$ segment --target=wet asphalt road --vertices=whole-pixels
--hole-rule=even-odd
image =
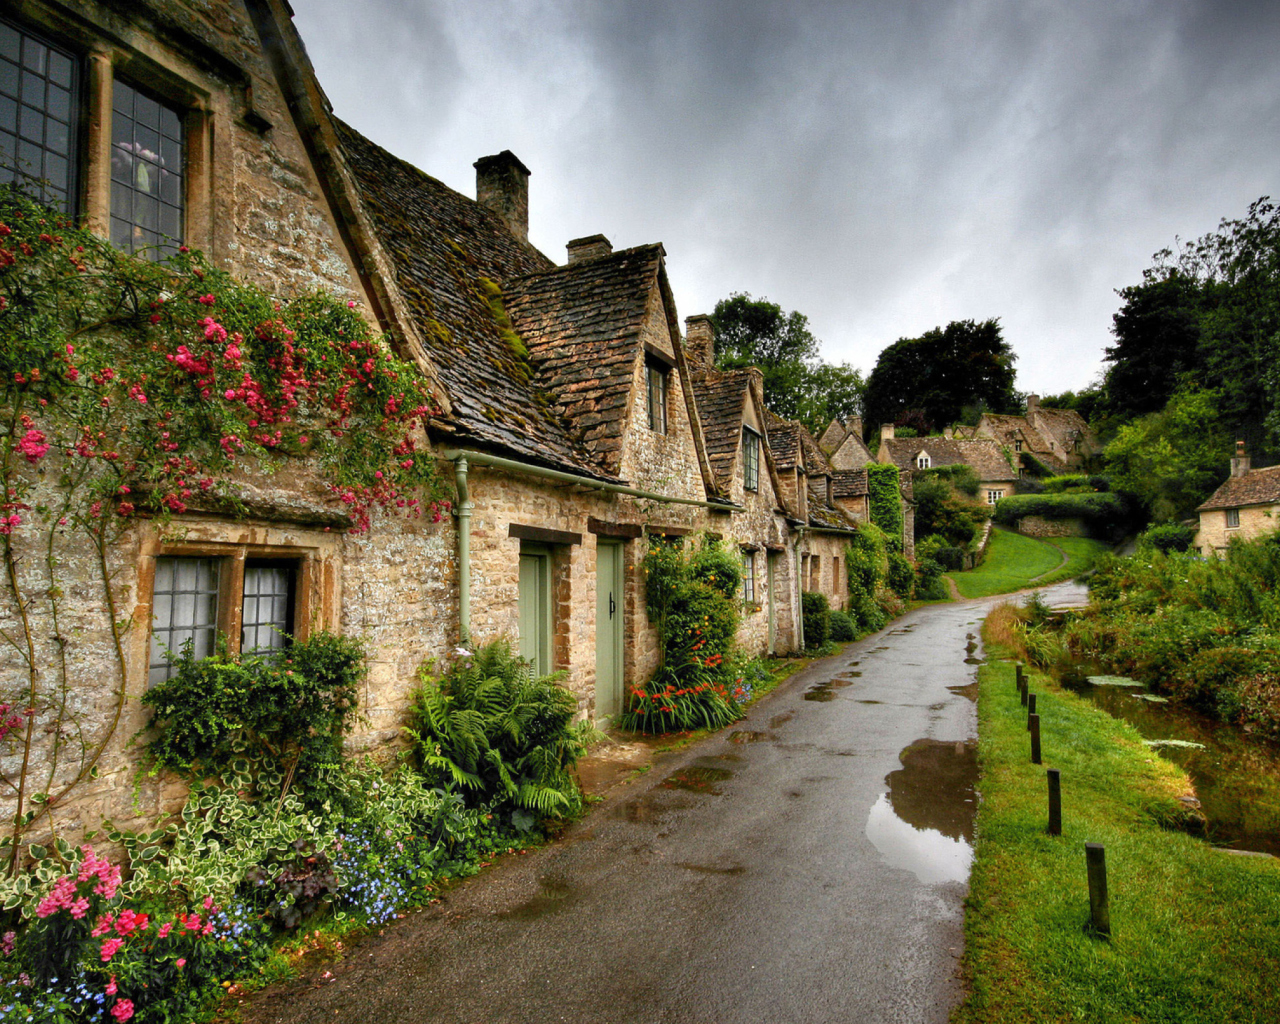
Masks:
[[[795,676],[733,728],[656,763],[647,775],[618,789],[554,846],[506,861],[352,951],[327,980],[313,977],[257,995],[241,1008],[252,1024],[455,1022],[698,1022],[702,1024],[834,1022],[943,1022],[962,994],[957,975],[974,809],[977,635],[985,603],[924,607]]]

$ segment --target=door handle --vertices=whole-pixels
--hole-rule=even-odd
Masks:
[[[609,616],[611,620],[614,616],[616,608],[616,603],[612,591],[609,596]]]

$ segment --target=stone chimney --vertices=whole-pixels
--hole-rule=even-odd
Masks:
[[[685,321],[686,332],[685,349],[686,358],[693,364],[709,368],[714,367],[715,359],[714,328],[710,317],[704,314],[687,317]]]
[[[1243,440],[1238,440],[1236,444],[1236,451],[1234,456],[1231,460],[1231,477],[1241,477],[1249,473],[1251,469],[1251,458],[1246,454],[1245,443]]]
[[[573,264],[581,260],[602,256],[610,255],[613,251],[612,243],[602,233],[572,240],[567,243],[567,258],[568,264]]]
[[[1032,417],[1039,409],[1040,397],[1035,394],[1028,394],[1026,397],[1026,417]]]
[[[522,242],[528,242],[528,179],[531,173],[515,155],[507,149],[498,154],[481,158],[473,164],[477,172],[477,202],[500,217],[514,236]]]
[[[881,428],[880,432],[882,440],[891,440],[895,439],[895,425],[891,423],[881,424]]]

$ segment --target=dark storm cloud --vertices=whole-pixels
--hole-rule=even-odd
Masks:
[[[747,290],[808,314],[830,357],[869,369],[884,344],[951,319],[999,316],[1020,359],[1020,387],[1045,391],[1080,386],[1096,371],[1119,287],[1136,281],[1153,251],[1182,236],[1201,234],[1276,186],[1280,120],[1279,15],[1273,3],[963,1],[948,3],[695,2],[364,2],[295,0],[298,23],[337,112],[373,138],[464,192],[472,192],[472,160],[511,147],[532,168],[531,237],[555,259],[568,238],[603,230],[619,246],[663,240],[682,314],[704,311],[732,290]]]

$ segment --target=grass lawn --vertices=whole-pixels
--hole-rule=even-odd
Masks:
[[[974,570],[948,574],[964,598],[976,598],[1011,592],[1035,585],[1052,583],[1071,578],[1087,570],[1101,553],[1109,549],[1103,543],[1083,538],[1055,538],[1053,542],[1041,540],[996,527],[991,536],[985,561]]]
[[[1001,1024],[1082,1021],[1098,1024],[1213,1024],[1280,1020],[1280,985],[1276,985],[1276,965],[1280,963],[1280,863],[1273,859],[1233,856],[1191,836],[1160,826],[1180,816],[1176,797],[1190,789],[1183,771],[1144,748],[1135,730],[1036,675],[1032,681],[1042,717],[1044,765],[1029,763],[1029,740],[1010,662],[997,662],[980,669],[979,720],[981,779],[976,852],[966,913],[964,971],[970,995],[952,1017],[952,1024]],[[1084,842],[1105,844],[1110,895],[1111,939],[1093,937],[1084,930],[1089,914]],[[1063,836],[1046,835],[1046,774],[1048,766],[1062,771]]]

